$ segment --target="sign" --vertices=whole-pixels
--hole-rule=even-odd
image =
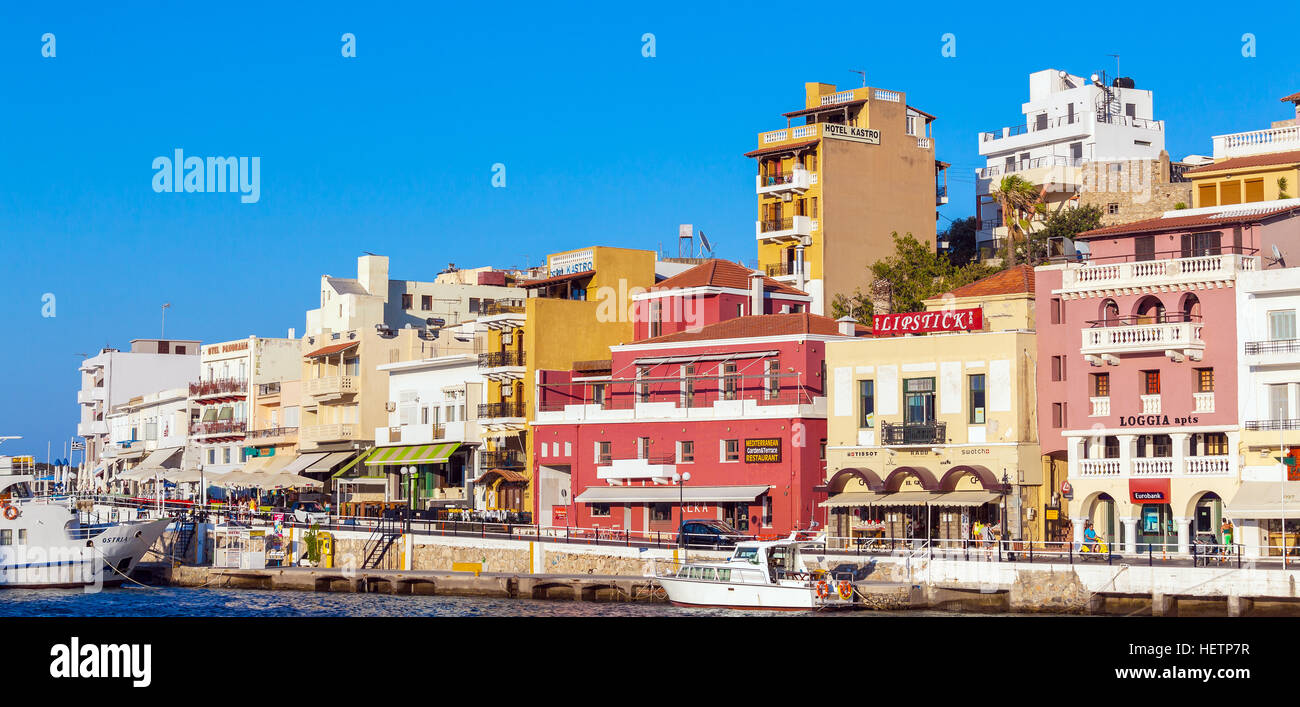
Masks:
[[[876,315],[873,319],[874,336],[910,334],[933,332],[972,331],[983,329],[982,308],[970,308],[925,312],[888,314]]]
[[[881,133],[878,129],[862,128],[831,123],[822,123],[822,136],[826,137],[878,145],[881,141]]]
[[[759,439],[744,439],[744,463],[779,463],[781,459],[781,440],[777,438],[763,438]]]
[[[208,347],[206,353],[208,356],[237,351],[248,350],[248,340],[242,340],[237,342],[215,345]]]
[[[1161,479],[1129,479],[1129,486],[1130,496],[1133,503],[1140,504],[1154,503],[1155,504],[1168,503],[1170,499],[1170,492],[1171,484],[1169,478]]]
[[[552,525],[563,523],[567,524],[568,520],[568,506],[564,505],[552,505]]]
[[[1059,509],[1049,508],[1045,508],[1044,517],[1045,520],[1050,520],[1052,521],[1059,520]]]
[[[1198,424],[1199,417],[1195,416],[1171,418],[1167,415],[1155,414],[1142,415],[1118,416],[1118,426],[1122,427],[1145,426],[1169,426],[1171,422],[1175,425]]]
[[[1068,497],[1072,496],[1072,486],[1067,480],[1063,480],[1060,487],[1062,494]]]
[[[594,270],[594,249],[584,250],[550,256],[548,263],[548,276],[552,277],[590,271]]]

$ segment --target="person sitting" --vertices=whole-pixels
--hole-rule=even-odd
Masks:
[[[1097,542],[1097,534],[1091,522],[1092,521],[1085,522],[1085,528],[1083,534],[1084,545],[1090,552],[1098,552],[1099,548]]]

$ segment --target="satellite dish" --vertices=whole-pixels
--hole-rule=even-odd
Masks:
[[[712,256],[713,252],[713,247],[706,237],[702,229],[699,233],[701,245],[705,252]]]
[[[1275,243],[1270,246],[1273,254],[1273,264],[1285,267],[1284,259],[1277,245]]]

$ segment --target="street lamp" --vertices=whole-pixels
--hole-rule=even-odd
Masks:
[[[688,552],[688,543],[682,534],[682,530],[684,526],[684,486],[686,481],[690,480],[691,476],[690,472],[685,472],[680,474],[674,471],[672,478],[674,482],[678,484],[679,488],[679,524],[678,533],[683,549],[683,562],[685,562]]]
[[[1003,496],[1002,507],[1002,516],[1001,520],[1002,532],[999,541],[999,547],[1001,548],[1001,541],[1009,537],[1010,525],[1007,513],[1007,500],[1011,492],[1011,486],[1009,477],[1004,467],[1004,472],[1002,476],[1002,492]]]

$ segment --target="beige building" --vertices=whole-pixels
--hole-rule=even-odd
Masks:
[[[1035,411],[1036,339],[1034,329],[1033,269],[1020,265],[926,302],[925,313],[876,316],[874,338],[827,343],[826,369],[831,378],[827,449],[827,518],[830,534],[836,538],[879,537],[918,537],[940,540],[968,539],[975,521],[994,523],[1006,539],[1043,539],[1044,478],[1051,473],[1041,460]]]

